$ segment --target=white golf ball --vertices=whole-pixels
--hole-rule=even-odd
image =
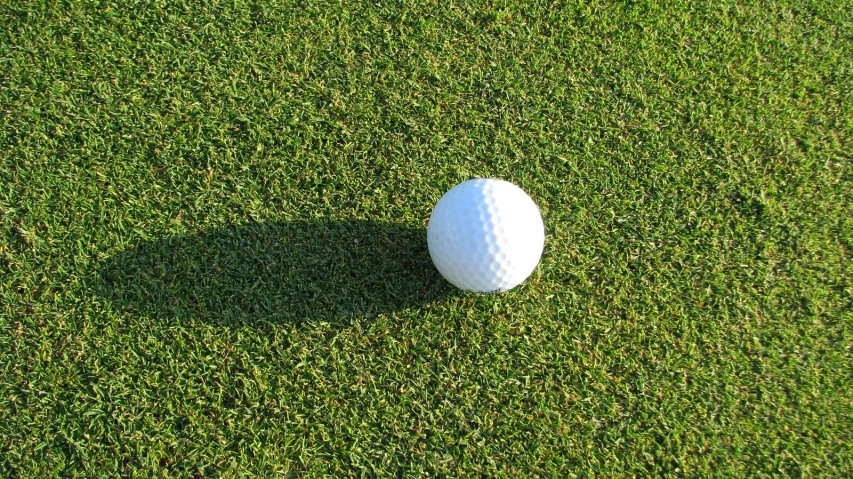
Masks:
[[[495,179],[473,179],[459,184],[447,192],[436,205],[429,220],[427,235],[429,252],[433,262],[443,277],[460,289],[481,293],[502,292],[517,286],[534,271],[540,259],[544,245],[544,225],[539,211],[535,203],[522,189],[506,181]]]

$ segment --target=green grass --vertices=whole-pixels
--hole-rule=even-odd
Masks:
[[[673,2],[304,2],[302,1],[4,2],[0,8],[0,477],[535,477],[767,477],[850,477],[853,471],[853,24],[845,1]],[[540,206],[548,232],[543,262],[528,282],[507,294],[480,296],[453,291],[435,272],[426,253],[424,229],[434,202],[455,183],[476,176],[502,177],[526,189]]]

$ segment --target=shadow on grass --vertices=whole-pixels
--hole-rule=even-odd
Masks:
[[[241,224],[195,235],[171,237],[145,243],[106,259],[97,270],[96,291],[121,310],[160,318],[201,319],[219,324],[261,324],[315,320],[344,321],[423,305],[447,296],[452,290],[432,266],[427,249],[425,230],[396,224],[365,221],[299,222]]]

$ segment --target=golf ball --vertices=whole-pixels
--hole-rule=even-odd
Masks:
[[[459,184],[447,192],[437,203],[430,217],[427,231],[428,247],[433,263],[444,278],[460,289],[481,293],[503,292],[517,286],[534,271],[540,259],[544,245],[544,227],[541,215],[534,201],[520,188],[506,181],[495,179],[473,179]]]

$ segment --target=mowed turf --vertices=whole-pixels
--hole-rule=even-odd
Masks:
[[[673,2],[321,2],[320,1],[4,2],[0,7],[0,477],[22,477],[679,477],[848,477],[853,475],[853,182],[853,21],[845,1]],[[454,184],[473,177],[501,177],[526,189],[539,205],[547,228],[545,255],[530,280],[508,294],[481,296],[454,291],[430,265],[424,231],[433,204]]]

